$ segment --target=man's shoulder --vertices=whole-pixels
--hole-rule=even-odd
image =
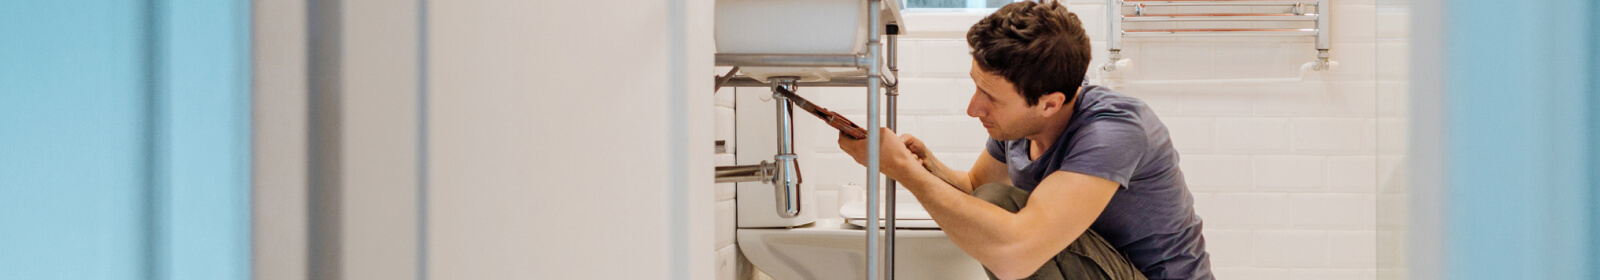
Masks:
[[[1103,86],[1089,85],[1083,91],[1080,98],[1080,102],[1083,102],[1082,108],[1089,112],[1127,112],[1134,113],[1148,107],[1143,100]]]

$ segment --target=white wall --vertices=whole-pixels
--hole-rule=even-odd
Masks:
[[[1128,41],[1123,56],[1134,60],[1133,68],[1112,75],[1111,84],[1120,91],[1147,101],[1170,128],[1199,213],[1205,221],[1205,235],[1215,274],[1222,279],[1376,279],[1376,193],[1380,168],[1387,177],[1402,157],[1378,157],[1378,116],[1402,116],[1404,96],[1380,95],[1375,80],[1375,8],[1372,0],[1353,0],[1334,2],[1332,57],[1342,66],[1299,83],[1184,83],[1165,85],[1131,85],[1154,80],[1203,80],[1295,77],[1301,64],[1313,60],[1315,53],[1310,38],[1258,38]],[[963,113],[974,87],[967,76],[970,60],[963,34],[981,15],[907,13],[907,24],[911,38],[902,38],[900,52],[902,85],[900,131],[924,139],[951,168],[967,168],[981,153],[986,135],[978,122]],[[836,132],[821,122],[804,119],[796,121],[797,148],[807,184],[818,185],[819,217],[837,216],[837,184],[862,183],[864,169],[835,147]],[[859,121],[865,119],[861,89],[802,88],[801,95]],[[1096,64],[1106,59],[1103,2],[1076,3],[1070,8],[1082,17],[1094,43]],[[771,119],[737,122],[737,129],[772,130]],[[1387,122],[1384,135],[1403,134],[1404,128]],[[740,98],[755,96],[765,89],[740,89]]]
[[[1411,17],[1410,0],[1378,0],[1377,5],[1377,56],[1378,112],[1377,123],[1379,167],[1378,172],[1377,260],[1378,278],[1386,280],[1405,280],[1408,273],[1406,235],[1409,231],[1410,172],[1408,162],[1411,117],[1410,92],[1410,67],[1411,41],[1410,23]]]
[[[308,180],[308,105],[306,1],[252,1],[252,46],[253,56],[252,145],[252,254],[252,279],[269,280],[305,279],[309,272],[309,249]]]
[[[417,3],[407,2],[348,0],[317,3],[312,10],[303,2],[255,1],[254,20],[254,144],[254,278],[259,279],[358,279],[415,279],[418,265],[418,79]]]
[[[714,241],[716,276],[718,280],[750,279],[754,272],[753,267],[740,251],[735,243],[735,233],[737,224],[736,183],[715,183],[715,223]],[[726,151],[715,155],[716,166],[727,166],[736,164],[734,153],[738,144],[734,132],[737,120],[735,116],[735,88],[722,88],[715,94],[714,119],[714,139],[725,143]],[[729,67],[718,67],[713,75],[721,75],[726,73]],[[743,121],[763,121],[751,119]],[[763,143],[754,143],[751,145],[760,145]]]
[[[710,73],[710,0],[683,1],[428,1],[427,157],[428,161],[427,263],[429,279],[712,279],[712,101]]]

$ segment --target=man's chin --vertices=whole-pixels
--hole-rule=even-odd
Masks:
[[[986,131],[989,137],[992,139],[1000,141],[1008,141],[1015,140],[1021,137],[1010,135],[1006,135],[995,128],[987,128]]]

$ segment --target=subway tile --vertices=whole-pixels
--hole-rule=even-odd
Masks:
[[[1260,94],[1255,96],[1255,116],[1276,117],[1307,117],[1324,116],[1328,110],[1328,105],[1333,98],[1329,94],[1329,86],[1325,83],[1296,83],[1292,84],[1270,84],[1257,87]]]
[[[1410,64],[1411,44],[1409,39],[1384,39],[1376,43],[1375,50],[1377,59],[1375,73],[1376,80],[1383,82],[1405,82],[1410,80]]]
[[[903,17],[909,30],[908,36],[913,36],[918,39],[906,38],[901,38],[901,42],[920,40],[924,38],[953,39],[964,39],[964,35],[972,25],[983,18],[987,14],[969,13],[905,13]]]
[[[736,202],[731,200],[717,202],[715,206],[715,219],[714,224],[715,228],[714,239],[714,245],[718,248],[732,245],[736,242],[734,238],[736,229]]]
[[[1376,6],[1370,3],[1363,3],[1339,1],[1334,3],[1331,9],[1330,28],[1330,39],[1334,42],[1371,42],[1376,38],[1377,26]]]
[[[1411,28],[1411,14],[1410,9],[1400,2],[1387,1],[1388,3],[1377,5],[1375,15],[1377,24],[1375,38],[1382,40],[1404,40],[1409,41]]]
[[[1213,266],[1213,275],[1218,279],[1247,280],[1276,280],[1289,279],[1288,269],[1284,268],[1237,267]]]
[[[1161,118],[1174,117],[1189,117],[1184,111],[1185,96],[1191,94],[1180,90],[1161,90],[1148,87],[1134,87],[1124,86],[1119,88],[1112,88],[1117,92],[1134,97],[1140,100],[1144,103]]]
[[[951,115],[964,114],[966,105],[965,98],[957,98],[952,96],[970,96],[972,88],[963,88],[957,80],[962,79],[971,80],[964,78],[902,78],[900,84],[900,93],[898,97],[898,111],[902,116],[909,115]]]
[[[1288,151],[1290,135],[1290,120],[1281,118],[1218,118],[1215,121],[1216,145],[1217,151],[1244,153],[1271,153]]]
[[[942,162],[949,168],[960,171],[969,171],[979,157],[989,157],[986,151],[980,150],[981,151],[969,152],[945,152],[935,151],[935,157]]]
[[[1371,41],[1361,42],[1350,42],[1334,41],[1329,48],[1330,60],[1339,62],[1338,66],[1330,70],[1323,76],[1337,80],[1356,81],[1372,81],[1376,76],[1376,43]]]
[[[1252,160],[1255,189],[1259,191],[1317,192],[1323,191],[1325,187],[1325,173],[1326,169],[1324,158],[1319,156],[1254,156]]]
[[[1377,262],[1376,231],[1333,231],[1329,233],[1330,255],[1330,266],[1341,268],[1374,268]]]
[[[1191,190],[1213,192],[1250,191],[1252,183],[1252,169],[1251,162],[1248,156],[1238,155],[1182,155],[1180,165],[1187,183]]]
[[[1136,74],[1125,76],[1125,79],[1130,78],[1136,80],[1187,80],[1215,78],[1215,48],[1212,44],[1182,42],[1184,43],[1151,43],[1139,45],[1141,57],[1131,57],[1134,61]]]
[[[1251,229],[1280,227],[1288,223],[1287,208],[1287,194],[1267,193],[1195,193],[1195,210],[1210,229]]]
[[[826,190],[819,189],[808,195],[812,195],[815,200],[815,209],[810,211],[816,211],[816,219],[833,218],[840,218],[838,194],[840,190],[836,185],[827,185],[831,188]],[[816,187],[822,187],[821,184]]]
[[[737,277],[740,256],[736,245],[727,245],[716,250],[716,267],[715,272],[717,280],[744,280]]]
[[[1402,267],[1393,267],[1389,268],[1379,268],[1376,273],[1375,279],[1406,279],[1410,274],[1409,269]]]
[[[964,116],[930,116],[914,118],[920,123],[918,128],[900,130],[907,134],[911,134],[927,145],[931,149],[938,152],[973,152],[982,151],[985,147],[988,136],[987,132],[977,119]]]
[[[800,162],[805,182],[809,184],[827,184],[838,185],[854,183],[860,185],[865,185],[866,169],[847,154],[840,153],[819,153],[802,155]]]
[[[1377,117],[1405,118],[1409,116],[1409,81],[1381,81],[1377,82],[1376,103]]]
[[[1376,266],[1381,269],[1405,268],[1407,257],[1404,253],[1409,249],[1405,239],[1408,233],[1404,231],[1386,230],[1381,230],[1376,233],[1377,239],[1375,243],[1377,252],[1376,257]],[[1399,278],[1385,278],[1388,279],[1401,279]]]
[[[1326,104],[1325,115],[1335,117],[1358,117],[1369,118],[1377,116],[1378,104],[1378,84],[1370,78],[1366,80],[1331,82],[1331,92],[1334,94]]]
[[[1377,200],[1376,211],[1377,215],[1375,225],[1379,230],[1392,229],[1403,229],[1408,226],[1409,200],[1409,195],[1405,193],[1381,193],[1376,194]]]
[[[735,100],[736,95],[735,92],[736,88],[732,87],[723,87],[715,93],[715,104],[717,107],[734,108],[736,103]],[[718,73],[715,75],[721,75],[726,73]]]
[[[1255,250],[1257,266],[1266,267],[1299,268],[1305,268],[1324,267],[1327,263],[1328,246],[1327,233],[1323,231],[1289,230],[1269,230],[1267,231],[1258,231],[1255,236],[1256,240]],[[1285,279],[1296,279],[1292,277]]]
[[[900,47],[899,54],[900,73],[902,77],[966,77],[970,70],[972,61],[967,44],[964,39],[917,39],[915,40],[901,40],[900,44],[907,44]]]
[[[1215,139],[1214,128],[1212,124],[1213,120],[1208,118],[1189,118],[1178,117],[1174,118],[1162,118],[1162,122],[1165,124],[1174,147],[1180,154],[1205,153],[1211,152],[1215,146],[1214,141]],[[1187,160],[1188,156],[1183,159]]]
[[[1369,194],[1309,193],[1311,194],[1291,194],[1288,199],[1291,214],[1290,221],[1296,228],[1309,229],[1371,230],[1375,229],[1376,217],[1376,195]]]
[[[1376,191],[1377,183],[1377,161],[1375,156],[1335,156],[1327,158],[1327,171],[1329,190],[1335,192],[1371,193]]]
[[[731,153],[735,151],[736,139],[735,135],[736,123],[736,115],[734,109],[727,107],[716,107],[714,117],[715,126],[714,131],[714,138],[718,141],[724,141],[727,153]]]
[[[1374,92],[1377,85],[1368,79],[1367,81],[1331,81],[1288,84],[1270,84],[1259,87],[1261,94],[1256,96],[1255,109],[1257,116],[1309,117],[1373,117],[1377,109],[1377,96]]]
[[[1409,119],[1402,117],[1381,117],[1376,120],[1376,143],[1377,154],[1390,155],[1401,155],[1406,154],[1409,146]]]
[[[1409,183],[1408,172],[1409,168],[1407,165],[1408,161],[1408,157],[1402,153],[1398,155],[1379,155],[1377,161],[1377,165],[1379,186],[1377,190],[1380,193],[1404,193],[1408,188]]]
[[[725,201],[732,200],[736,198],[736,183],[715,183],[716,192],[716,196],[715,201]]]
[[[1317,268],[1309,269],[1290,269],[1288,279],[1305,280],[1370,280],[1376,278],[1375,269],[1370,268],[1358,269],[1339,269]]]
[[[1297,77],[1300,65],[1306,58],[1293,56],[1292,45],[1283,43],[1250,41],[1252,42],[1227,42],[1217,43],[1216,52],[1217,74],[1216,78],[1223,79],[1253,79],[1276,78],[1290,78]],[[1254,28],[1247,25],[1236,28]]]
[[[969,78],[948,78],[950,90],[956,94],[947,95],[948,101],[943,101],[948,104],[952,104],[950,116],[971,117],[966,113],[972,99],[976,96],[976,89],[975,82]]]
[[[1255,242],[1252,231],[1244,230],[1206,230],[1203,235],[1207,252],[1210,256],[1211,263],[1214,267],[1237,266],[1248,266],[1253,264],[1254,248]]]
[[[1246,117],[1251,116],[1253,111],[1252,94],[1250,90],[1221,87],[1202,87],[1189,90],[1183,96],[1182,101],[1183,111],[1186,116],[1210,116],[1233,117]]]
[[[1368,154],[1372,153],[1375,141],[1374,120],[1369,118],[1313,118],[1311,119],[1296,119],[1292,121],[1293,145],[1295,151],[1302,154],[1326,154],[1341,155]]]

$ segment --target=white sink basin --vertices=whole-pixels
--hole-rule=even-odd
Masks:
[[[846,225],[839,219],[820,219],[811,226],[789,229],[737,229],[737,242],[741,250],[756,268],[778,280],[837,279],[866,279],[865,230],[858,227]],[[941,230],[898,229],[897,233],[896,279],[926,279],[935,280],[948,279],[971,280],[988,279],[980,264],[955,246]]]

